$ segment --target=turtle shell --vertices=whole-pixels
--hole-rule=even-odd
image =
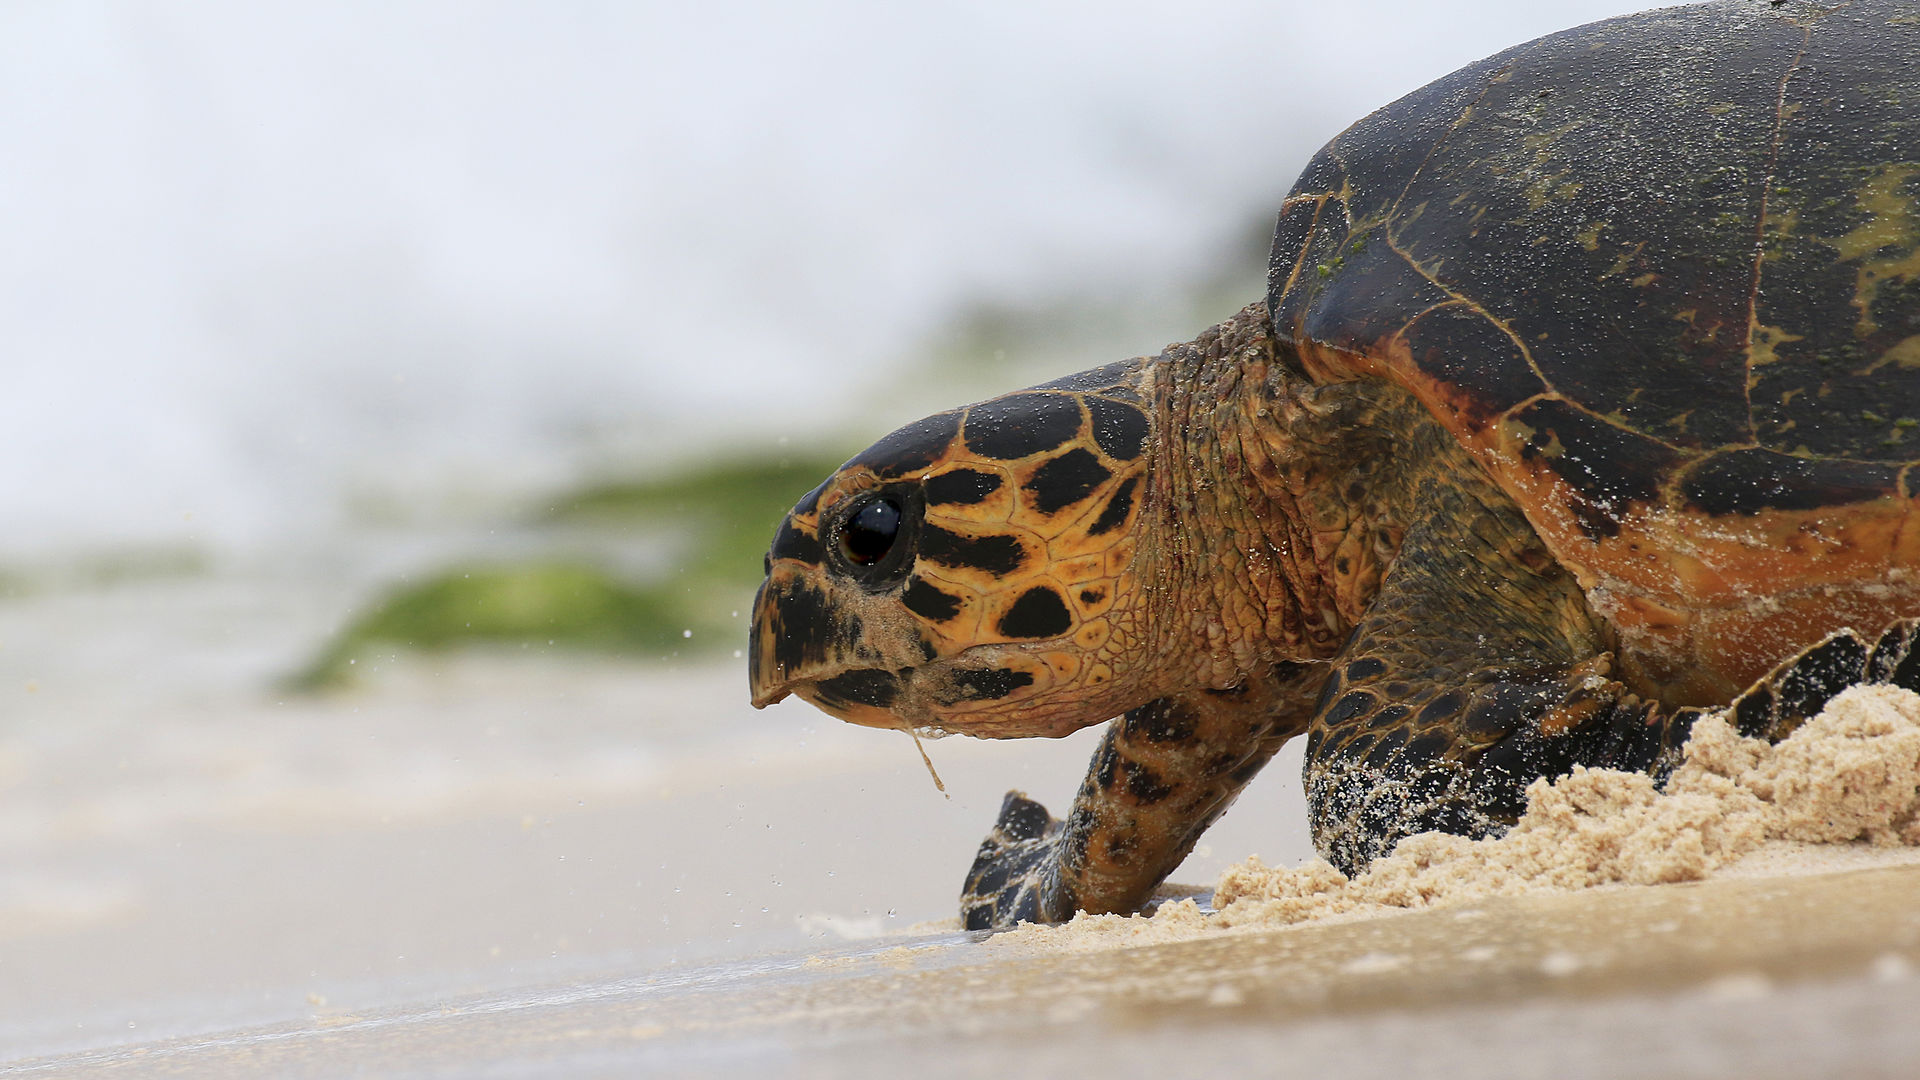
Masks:
[[[1277,337],[1317,380],[1387,377],[1411,390],[1520,503],[1555,553],[1581,577],[1597,607],[1623,627],[1676,637],[1704,611],[1739,609],[1736,647],[1805,636],[1807,619],[1862,622],[1913,601],[1903,573],[1920,565],[1920,526],[1913,497],[1920,441],[1920,2],[1865,0],[1828,9],[1777,1],[1709,3],[1612,19],[1541,38],[1460,70],[1361,120],[1316,155],[1284,205],[1276,234],[1268,295]],[[1776,603],[1784,595],[1824,591],[1829,601]]]

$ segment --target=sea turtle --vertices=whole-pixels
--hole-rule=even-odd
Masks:
[[[1666,771],[1699,709],[1734,702],[1740,727],[1777,738],[1848,681],[1883,680],[1920,688],[1920,649],[1909,651],[1920,588],[1920,2],[1719,1],[1608,20],[1539,39],[1464,68],[1364,118],[1315,155],[1279,211],[1267,296],[1193,341],[908,424],[857,456],[797,504],[774,538],[751,632],[754,703],[796,694],[846,721],[997,737],[1055,736],[1114,718],[1064,822],[1013,792],[969,873],[961,905],[970,928],[1136,908],[1282,743],[1304,732],[1311,827],[1319,851],[1349,872],[1417,830],[1490,835],[1516,819],[1528,782],[1584,764]]]

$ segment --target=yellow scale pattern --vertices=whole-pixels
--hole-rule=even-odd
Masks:
[[[1019,641],[997,629],[1013,605],[1033,587],[1052,588],[1065,602],[1073,623],[1066,637],[1076,648],[1039,651],[1034,658],[1046,665],[1052,686],[1111,681],[1112,666],[1097,657],[1104,655],[1115,630],[1108,616],[1117,597],[1132,593],[1131,566],[1135,547],[1132,526],[1139,507],[1137,498],[1123,519],[1095,536],[1088,531],[1130,478],[1138,491],[1146,471],[1143,457],[1129,464],[1106,455],[1093,437],[1084,402],[1080,432],[1060,446],[1010,462],[978,458],[958,439],[949,455],[926,470],[925,477],[963,468],[999,476],[1003,482],[981,502],[969,505],[935,505],[926,510],[926,523],[970,539],[1009,535],[1018,540],[1025,555],[1017,569],[1003,576],[978,567],[949,567],[920,558],[913,575],[960,601],[960,613],[947,621],[922,620],[940,656],[951,655],[973,645]],[[1091,454],[1112,474],[1081,498],[1048,514],[1032,488],[1041,468],[1077,449]],[[1077,400],[1084,395],[1061,393]]]

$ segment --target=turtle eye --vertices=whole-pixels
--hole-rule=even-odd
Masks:
[[[890,499],[879,499],[867,505],[847,519],[841,530],[840,543],[842,551],[853,564],[864,566],[871,565],[883,559],[891,549],[900,530],[902,510],[898,503]]]

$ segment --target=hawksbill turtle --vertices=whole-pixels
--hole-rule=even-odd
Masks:
[[[994,737],[1057,736],[1112,720],[1065,819],[1011,792],[963,887],[965,924],[985,928],[1137,908],[1284,741],[1306,735],[1305,780],[1315,846],[1349,873],[1419,830],[1489,836],[1517,819],[1529,782],[1583,765],[1668,771],[1700,711],[1730,705],[1743,732],[1779,738],[1851,681],[1893,681],[1919,690],[1920,502],[1920,2],[1719,1],[1602,21],[1523,44],[1440,79],[1359,121],[1314,156],[1279,210],[1266,297],[1188,342],[907,424],[858,455],[799,502],[776,532],[754,611],[750,666],[755,705],[796,694],[846,721]]]

